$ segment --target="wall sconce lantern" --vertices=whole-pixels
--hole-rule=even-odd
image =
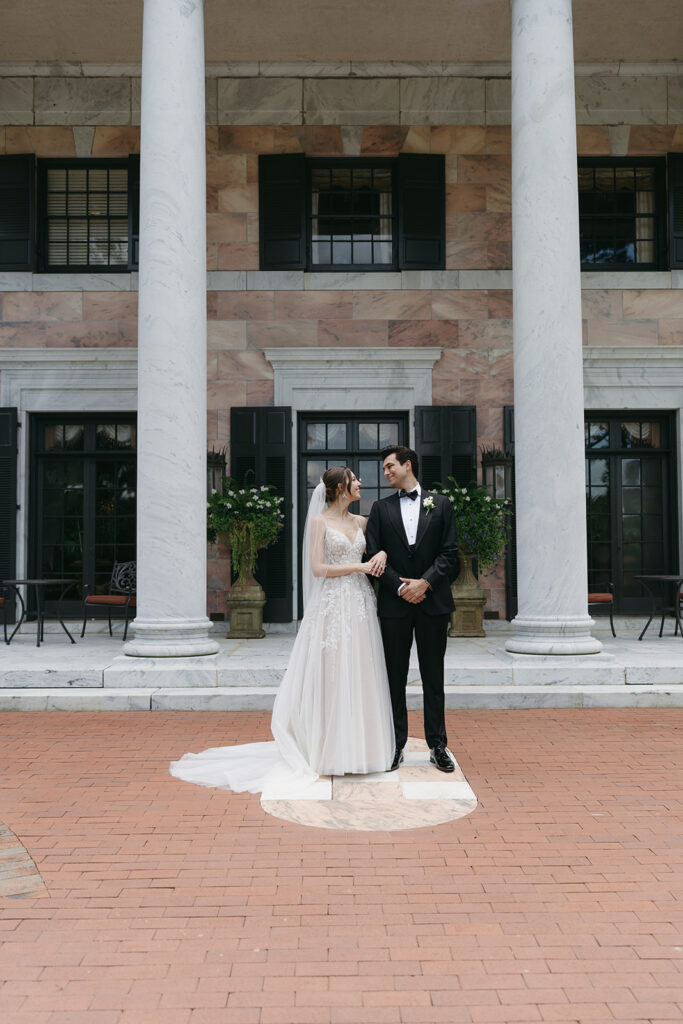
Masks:
[[[222,483],[222,479],[225,474],[226,464],[226,449],[224,448],[217,450],[212,449],[207,454],[207,496],[210,496],[221,489]]]
[[[481,449],[481,457],[483,484],[493,498],[510,500],[512,496],[512,484],[513,456],[510,451],[504,451],[494,447]]]

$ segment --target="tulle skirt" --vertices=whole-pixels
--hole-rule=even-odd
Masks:
[[[275,741],[209,749],[199,754],[187,754],[171,764],[171,775],[201,785],[284,796],[323,775],[363,774],[388,770],[394,755],[394,731],[387,675],[373,589],[365,575],[358,573],[323,580],[309,602],[274,704],[271,729]]]

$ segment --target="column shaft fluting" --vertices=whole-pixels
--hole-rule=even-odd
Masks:
[[[206,204],[203,0],[144,0],[141,112],[140,250],[139,290],[137,612],[134,640],[127,644],[124,652],[138,657],[214,654],[219,646],[208,637],[211,626],[206,614]]]
[[[589,634],[592,622],[587,612],[587,575],[584,456],[582,336],[575,103],[571,0],[512,0],[512,143],[513,317],[518,614],[514,622],[516,634],[505,646],[511,652],[533,654],[597,654],[602,645]]]

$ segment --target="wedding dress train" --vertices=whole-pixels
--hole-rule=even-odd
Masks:
[[[275,741],[209,749],[199,754],[187,754],[170,765],[171,774],[191,783],[240,791],[288,793],[323,775],[387,771],[394,755],[394,730],[388,683],[374,591],[366,575],[356,572],[347,575],[322,579],[309,600],[274,705],[270,729]],[[346,535],[327,526],[324,541],[325,562],[332,564],[361,562],[365,546],[364,532],[359,528],[353,543]]]

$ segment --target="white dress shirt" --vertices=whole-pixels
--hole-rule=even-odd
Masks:
[[[400,509],[403,523],[408,543],[411,545],[415,544],[419,520],[421,496],[421,487],[419,483],[416,486],[417,494],[417,498],[413,499],[404,496],[399,499]]]

